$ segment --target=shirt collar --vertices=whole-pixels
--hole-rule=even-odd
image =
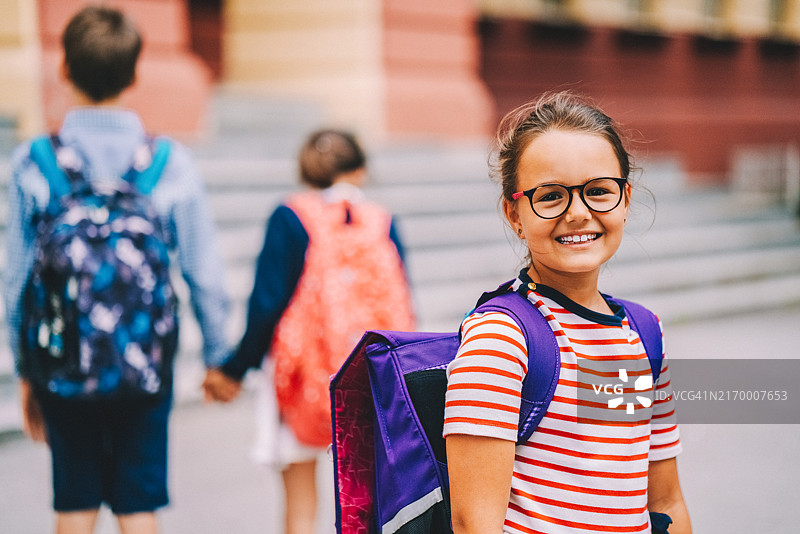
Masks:
[[[145,134],[144,127],[138,115],[133,111],[121,108],[79,107],[71,110],[65,115],[59,134],[65,142],[80,132],[84,132],[88,130],[102,130],[105,134],[123,133],[127,135],[135,134],[143,138]]]
[[[366,198],[366,196],[360,188],[352,184],[345,182],[339,182],[323,190],[322,195],[326,202],[331,203],[346,201],[352,204],[363,202]]]
[[[58,135],[62,144],[76,151],[83,159],[86,166],[84,173],[89,179],[117,179],[126,173],[133,163],[138,148],[142,146],[146,138],[143,124],[136,113],[122,108],[106,107],[79,107],[68,111]]]
[[[621,326],[625,315],[624,309],[616,303],[608,299],[607,295],[601,294],[608,304],[614,314],[604,314],[587,308],[581,305],[569,298],[559,291],[553,288],[540,283],[536,283],[535,288],[532,292],[538,295],[551,299],[567,310],[587,320],[601,324],[616,326]],[[521,270],[518,279],[519,283],[514,287],[524,286],[528,288],[528,284],[533,282],[525,269]]]

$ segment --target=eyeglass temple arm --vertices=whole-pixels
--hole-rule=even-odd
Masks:
[[[520,197],[524,195],[524,192],[520,191],[521,192],[516,192],[512,194],[512,199],[515,200],[519,199]]]

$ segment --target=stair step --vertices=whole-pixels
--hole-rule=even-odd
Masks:
[[[601,275],[601,288],[611,294],[630,293],[646,293],[674,292],[699,286],[718,285],[725,287],[732,282],[743,282],[797,273],[800,265],[800,244],[792,247],[763,248],[704,255],[688,254],[676,257],[666,257],[655,260],[616,265],[613,261],[608,264]]]
[[[415,285],[426,286],[439,282],[448,283],[459,282],[475,277],[488,278],[494,276],[498,283],[502,281],[501,278],[516,274],[517,266],[521,264],[522,257],[517,257],[506,242],[484,244],[464,245],[447,249],[429,249],[417,251],[409,251],[407,263],[410,278]]]
[[[679,193],[661,195],[654,199],[640,191],[634,191],[627,223],[627,230],[633,232],[645,232],[652,229],[688,227],[698,230],[698,225],[713,223],[762,220],[765,216],[772,217],[788,217],[792,215],[780,206],[776,199],[766,195],[744,195],[733,193],[724,187],[704,188],[687,187]]]
[[[763,279],[747,280],[715,285],[706,285],[665,292],[637,291],[619,291],[611,293],[616,297],[630,299],[646,306],[658,314],[663,323],[669,324],[694,320],[701,320],[747,312],[767,310],[800,304],[800,273],[795,272]],[[415,294],[420,311],[419,315],[420,329],[432,331],[451,331],[457,328],[465,313],[471,310],[481,292],[497,287],[498,278],[475,278],[461,283],[432,285],[418,290]]]
[[[197,161],[198,169],[205,182],[208,191],[213,194],[218,191],[233,190],[276,190],[283,191],[295,186],[297,179],[298,173],[296,160],[287,158],[242,158],[218,157],[216,158],[202,158]]]
[[[627,262],[640,261],[658,257],[692,254],[696,254],[770,246],[793,245],[800,243],[800,225],[796,219],[789,217],[779,217],[768,214],[757,220],[721,221],[708,223],[701,226],[692,225],[675,227],[655,228],[643,233],[626,230],[626,235],[615,257],[615,262]]]
[[[757,311],[777,309],[800,304],[800,273],[794,273],[757,280],[748,280],[725,284],[696,287],[680,291],[653,293],[654,292],[631,293],[625,296],[646,306],[656,312],[664,323],[668,324],[738,314],[745,312],[752,313]]]

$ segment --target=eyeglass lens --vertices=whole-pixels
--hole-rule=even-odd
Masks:
[[[571,190],[577,187],[568,188],[558,184],[550,184],[534,188],[529,198],[533,211],[542,218],[555,218],[565,213],[570,204]],[[579,188],[581,192],[581,197],[588,208],[596,212],[605,212],[613,210],[620,203],[622,190],[621,185],[615,180],[608,178],[598,178],[588,182]]]

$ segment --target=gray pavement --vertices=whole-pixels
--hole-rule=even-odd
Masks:
[[[254,395],[248,391],[234,405],[208,406],[198,402],[182,402],[175,410],[171,432],[171,481],[172,505],[161,513],[162,530],[169,534],[281,534],[282,491],[276,474],[249,461],[248,454],[253,432]],[[797,459],[797,445],[800,441],[800,425],[693,425],[681,427],[684,451],[679,460],[680,477],[697,534],[746,533],[794,534],[799,531],[793,516],[800,498],[800,463]],[[800,358],[800,306],[754,315],[739,315],[694,323],[667,325],[668,350],[673,358],[751,358],[765,355],[765,347],[769,347],[769,357]],[[0,440],[0,534],[37,534],[51,532],[49,469],[46,448],[12,434]],[[317,533],[333,533],[331,475],[325,473],[327,480],[321,491],[325,504]],[[99,534],[116,532],[111,516],[106,512],[102,513]],[[331,466],[323,456],[321,466]]]

